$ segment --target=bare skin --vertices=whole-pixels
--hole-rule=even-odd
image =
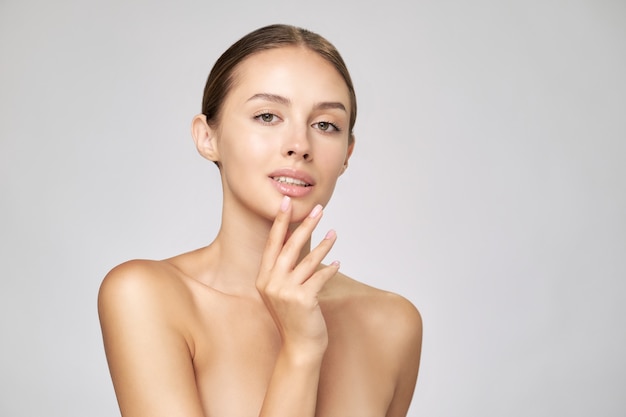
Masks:
[[[345,169],[352,150],[347,133],[324,124],[345,125],[347,112],[334,106],[320,106],[316,103],[347,103],[343,81],[327,62],[306,49],[286,47],[257,54],[242,63],[236,87],[228,95],[220,128],[210,127],[200,116],[195,119],[191,130],[200,154],[219,163],[225,193],[221,231],[210,246],[163,261],[132,261],[116,267],[105,277],[99,296],[99,310],[107,357],[123,417],[157,416],[212,417],[290,416],[387,417],[406,416],[418,372],[421,343],[421,319],[416,309],[404,298],[359,283],[338,272],[339,264],[321,265],[337,237],[333,230],[311,250],[311,234],[318,224],[338,178]],[[283,187],[269,174],[285,167],[308,176],[310,190]]]

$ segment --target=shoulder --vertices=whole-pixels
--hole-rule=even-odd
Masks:
[[[422,341],[422,318],[416,307],[407,299],[397,294],[372,287],[354,280],[339,273],[329,282],[330,286],[325,291],[324,297],[320,300],[326,308],[324,312],[332,334],[344,341],[341,348],[353,351],[357,348],[368,363],[375,363],[378,369],[385,370],[385,374],[394,385],[394,394],[389,416],[405,415],[413,392],[420,364]]]
[[[153,336],[158,333],[173,332],[192,345],[192,325],[194,321],[194,299],[192,291],[182,278],[178,270],[166,261],[132,260],[116,266],[104,278],[98,294],[98,312],[105,342],[105,346],[122,339],[131,340],[142,337],[147,338],[148,333]]]
[[[179,273],[172,265],[165,261],[139,260],[132,260],[119,265],[112,269],[104,278],[98,294],[98,308],[101,320],[105,320],[112,316],[123,317],[127,319],[148,315],[156,319],[160,316],[169,320],[175,319],[182,313],[181,307],[190,304],[192,294],[181,278]]]
[[[112,269],[105,277],[101,285],[99,293],[99,300],[106,301],[107,298],[128,296],[145,297],[155,296],[160,293],[180,286],[180,281],[176,276],[175,270],[164,261],[138,260],[133,260],[121,264]]]
[[[350,316],[349,320],[354,320],[369,331],[383,337],[387,342],[394,341],[393,345],[398,347],[405,346],[409,349],[417,349],[421,346],[422,328],[422,318],[417,308],[407,299],[400,295],[373,287],[357,281],[342,274],[338,274],[332,281],[332,285],[329,289],[328,294],[329,303]]]
[[[166,261],[133,260],[122,264],[112,269],[103,280],[98,297],[98,310],[107,360],[122,414],[145,415],[201,415],[193,371],[193,360],[195,352],[193,333],[194,312],[193,305],[187,302],[190,292],[176,269]]]

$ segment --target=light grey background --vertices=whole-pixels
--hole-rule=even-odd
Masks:
[[[213,62],[226,47],[252,29],[274,22],[292,23],[320,32],[336,44],[350,67],[358,94],[357,147],[349,170],[341,180],[320,230],[336,227],[340,237],[332,256],[342,261],[343,271],[369,284],[402,293],[421,309],[425,325],[421,373],[409,416],[626,416],[626,116],[626,2],[605,0],[553,1],[340,1],[280,2],[0,0],[0,272],[0,416],[116,416],[118,412],[104,357],[96,311],[96,294],[101,279],[112,266],[131,258],[162,258],[207,244],[217,231],[221,201],[217,169],[196,154],[189,133],[190,120],[199,110],[204,81]]]

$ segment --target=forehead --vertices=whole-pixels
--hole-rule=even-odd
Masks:
[[[349,109],[349,91],[345,81],[334,65],[315,52],[308,48],[299,46],[286,46],[259,52],[248,57],[237,66],[233,74],[233,84],[229,96],[245,95],[249,96],[260,93],[268,93],[281,95],[294,100],[340,101]]]

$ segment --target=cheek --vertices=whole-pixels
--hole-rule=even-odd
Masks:
[[[255,165],[259,162],[264,160],[274,151],[272,142],[258,133],[244,128],[232,129],[224,131],[221,137],[220,155],[222,160],[222,165],[235,164],[240,169],[244,170],[248,167]]]
[[[339,176],[341,174],[347,155],[347,146],[343,144],[333,144],[324,147],[320,149],[321,161],[323,164],[325,172],[326,171],[331,175]]]

